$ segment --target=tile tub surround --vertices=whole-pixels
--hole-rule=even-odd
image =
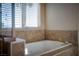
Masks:
[[[47,30],[46,33],[46,39],[51,40],[53,40],[65,42],[67,41],[73,44],[74,51],[74,55],[78,55],[77,54],[78,50],[77,52],[78,47],[78,43],[76,42],[78,42],[77,37],[77,31],[69,31],[57,30]]]
[[[55,40],[64,42],[67,41],[71,43],[73,43],[73,45],[77,45],[78,44],[77,41],[78,41],[77,38],[77,31],[70,31],[56,30],[46,30],[46,35],[45,37],[45,35],[44,30],[30,30],[26,31],[16,31],[16,37],[19,37],[25,39],[26,41],[26,42],[30,43],[28,42],[33,42],[43,40],[45,39],[46,36],[46,38],[47,39],[51,40]],[[76,43],[75,44],[75,42],[76,42]]]
[[[46,32],[43,30],[29,30],[21,31],[23,30],[19,31],[16,31],[16,37],[18,37],[26,40],[26,43],[29,43],[43,40],[53,40],[60,41],[64,42],[67,41],[73,44],[74,51],[74,55],[77,55],[78,42],[77,44],[78,40],[77,39],[77,31],[70,31],[66,30],[68,31],[62,30],[46,30]],[[45,33],[46,33],[46,34],[45,35]]]
[[[45,37],[44,36],[45,32],[44,34],[44,30],[26,30],[24,31],[16,31],[16,37],[18,37],[24,39],[25,39],[26,43],[28,43],[37,41],[44,40]]]

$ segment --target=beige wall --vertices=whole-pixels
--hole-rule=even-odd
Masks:
[[[77,23],[76,25],[77,21],[77,4],[47,4],[47,29],[50,30],[77,30]]]

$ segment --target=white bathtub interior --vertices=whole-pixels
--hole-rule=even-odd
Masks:
[[[36,42],[25,44],[25,55],[35,56],[34,55],[36,56],[37,54],[38,56],[46,52],[60,48],[66,46],[70,44],[69,42],[69,44],[57,41],[45,40],[43,41]]]

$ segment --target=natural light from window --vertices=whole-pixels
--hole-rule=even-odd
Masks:
[[[39,21],[40,11],[39,13],[40,9],[40,5],[36,3],[37,4],[28,3],[26,6],[26,27],[38,27],[39,25]]]
[[[40,23],[40,4],[38,3],[26,3],[25,6],[25,8],[21,8],[24,7],[22,4],[23,3],[15,3],[15,19],[15,23],[14,24],[15,28],[22,28],[35,27],[39,27]],[[3,28],[11,28],[12,26],[12,17],[13,15],[14,16],[13,14],[12,16],[12,5],[11,3],[3,3],[2,6],[2,24]],[[22,18],[25,16],[25,19]],[[23,11],[24,10],[26,11]]]
[[[22,8],[20,3],[16,3],[15,6],[15,28],[22,28]]]
[[[2,13],[2,28],[11,28],[12,26],[12,8],[11,10],[12,6],[11,3],[2,3],[2,9],[1,7],[2,11],[1,9]]]

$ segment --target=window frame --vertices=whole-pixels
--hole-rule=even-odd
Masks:
[[[15,30],[27,30],[25,29],[30,30],[35,30],[44,29],[44,25],[45,27],[44,22],[45,17],[44,10],[46,13],[45,9],[47,8],[44,8],[45,4],[41,3],[40,4],[40,8],[39,11],[40,9],[39,14],[40,12],[39,17],[41,17],[37,19],[40,21],[38,21],[40,25],[41,26],[35,27],[24,27],[23,24],[23,19],[22,22],[22,28],[16,28],[14,27]],[[15,17],[14,15],[13,17]],[[23,4],[24,4],[24,3],[23,2]],[[15,26],[15,25],[14,24],[14,26]]]
[[[26,20],[23,19],[23,17],[22,17],[22,28],[15,28],[15,30],[26,30],[27,29],[27,30],[37,30],[42,28],[42,25],[41,22],[43,22],[41,21],[41,4],[39,4],[38,27],[27,27],[27,26],[24,26],[26,23],[23,22],[26,22]],[[22,14],[23,14],[23,10],[22,10]],[[23,16],[23,15],[22,16]]]
[[[14,27],[15,29],[20,29],[20,28],[23,28],[23,22],[22,22],[22,27],[16,27],[15,22],[14,22]],[[21,19],[22,19],[22,3],[19,3],[19,4],[21,4]],[[15,8],[15,4],[18,4],[18,3],[16,3],[14,4],[14,8]],[[14,12],[16,14],[15,11]],[[15,15],[14,16],[15,17]],[[15,9],[14,9],[15,10]],[[15,19],[16,20],[16,19]]]

